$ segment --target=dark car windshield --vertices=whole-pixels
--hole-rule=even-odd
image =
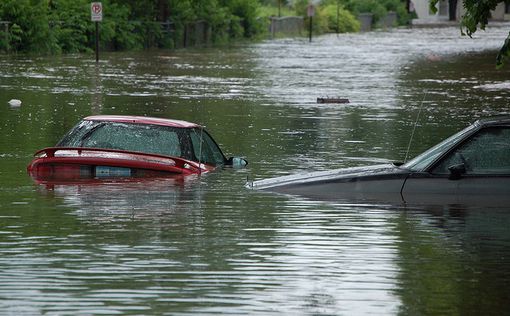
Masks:
[[[217,145],[208,133],[199,128],[180,128],[165,126],[143,124],[127,123],[84,120],[74,127],[57,145],[60,147],[81,147],[114,149],[147,153],[178,157],[190,160],[203,162],[208,164],[217,165],[225,163],[225,157]]]
[[[456,144],[461,140],[465,138],[465,136],[475,129],[477,125],[471,125],[464,129],[453,135],[431,148],[416,157],[400,167],[414,171],[423,171],[433,163],[440,157],[445,154]]]
[[[432,173],[441,174],[450,174],[449,166],[463,165],[466,174],[510,174],[510,128],[504,127],[496,126],[483,129],[465,141],[433,168]]]

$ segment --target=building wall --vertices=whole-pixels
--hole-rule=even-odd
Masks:
[[[429,0],[411,0],[412,5],[417,15],[419,20],[430,21],[448,21],[449,17],[448,8],[448,0],[440,0],[436,7],[437,7],[438,11],[436,14],[432,14],[429,9]],[[500,3],[492,13],[492,20],[509,20],[510,16],[505,14],[505,7],[504,3]],[[458,0],[457,6],[457,10],[456,15],[458,21],[465,12],[462,0]]]

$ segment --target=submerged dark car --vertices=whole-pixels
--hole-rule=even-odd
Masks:
[[[508,200],[510,195],[510,115],[479,120],[404,164],[390,164],[342,169],[273,178],[252,182],[249,186],[256,189],[323,199],[356,199],[386,201],[412,201],[422,198],[447,196],[451,202],[453,196],[460,202],[466,199],[477,199],[487,197]]]

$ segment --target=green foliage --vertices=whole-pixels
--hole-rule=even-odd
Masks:
[[[224,0],[224,4],[228,7],[232,16],[238,19],[242,30],[242,36],[247,38],[251,38],[262,31],[262,27],[258,22],[257,9],[259,5],[258,0]]]
[[[265,19],[274,16],[278,16],[279,10],[278,6],[263,5],[265,6],[259,6],[257,10],[257,15],[259,18],[263,18]],[[280,8],[280,15],[283,16],[292,16],[296,15],[296,13],[293,8],[292,8],[288,6],[283,6]]]
[[[351,12],[347,11],[344,7],[345,0],[338,1],[336,0],[323,0],[320,4],[315,7],[315,15],[313,18],[313,29],[315,33],[336,32],[337,30],[337,7],[339,12],[338,21],[338,30],[340,33],[351,32],[357,32],[360,28],[360,24],[356,17]],[[306,0],[301,0],[295,1],[293,6],[290,6],[287,1],[282,0],[280,10],[281,16],[302,16],[307,17],[307,8],[310,2]],[[279,10],[278,5],[277,7],[278,0],[268,0],[263,2],[271,4],[259,7],[258,16],[265,20],[273,16],[278,16]],[[305,18],[305,23],[308,24],[309,20]],[[307,30],[310,25],[306,25]]]
[[[353,0],[349,2],[348,7],[350,10],[356,14],[365,13],[373,13],[373,24],[376,24],[386,16],[387,12],[386,8],[384,6],[381,1],[375,0]]]
[[[295,12],[296,10],[297,15],[307,16],[307,6],[309,5],[309,1],[307,0],[296,0],[294,4]]]
[[[504,66],[504,62],[509,56],[510,58],[510,32],[509,34],[505,40],[504,44],[500,50],[496,58],[496,66],[498,69]]]
[[[404,1],[396,0],[346,0],[346,8],[350,11],[357,15],[361,13],[373,13],[373,24],[376,25],[380,23],[386,16],[388,12],[392,11],[397,13],[398,21],[398,25],[404,25],[408,23],[410,19],[410,17],[406,9]]]
[[[400,25],[408,25],[410,22],[412,18],[410,14],[408,13],[404,2],[400,0],[386,0],[384,1],[383,2],[385,7],[388,12],[392,11],[397,13],[398,23]]]
[[[103,8],[103,21],[99,23],[101,47],[114,50],[135,49],[150,47],[171,47],[180,46],[186,36],[197,36],[193,32],[194,23],[201,22],[209,39],[214,42],[226,42],[232,39],[243,38],[251,38],[263,33],[264,27],[257,14],[260,3],[256,0],[102,0]],[[0,0],[0,20],[11,22],[7,36],[0,34],[0,49],[12,51],[27,51],[39,53],[70,53],[91,51],[94,46],[95,26],[90,20],[90,0]],[[171,24],[170,29],[163,30],[162,22]]]
[[[52,36],[54,43],[53,52],[77,53],[86,50],[89,41],[86,33],[92,32],[92,26],[90,22],[90,15],[86,14],[90,12],[90,2],[81,0],[73,2],[67,1],[51,1],[47,9],[47,14],[49,21],[51,38]]]
[[[338,33],[357,32],[360,30],[360,23],[350,12],[346,10],[342,7],[334,4],[329,4],[321,9],[321,15],[324,16],[327,23],[327,32],[336,32],[338,26]],[[337,12],[338,14],[338,20],[337,18]],[[337,21],[339,22],[337,26]]]
[[[16,24],[13,24],[10,29],[10,32],[8,38],[9,42],[5,44],[7,49],[11,48],[15,51],[17,51],[21,45],[22,40],[23,32],[20,26]]]
[[[102,49],[119,50],[128,50],[152,47],[179,47],[197,42],[214,43],[225,43],[233,39],[256,38],[267,31],[267,16],[277,15],[279,11],[284,15],[299,15],[306,16],[309,0],[118,0],[102,0],[103,8],[103,21],[99,23],[100,35],[100,45]],[[95,25],[90,20],[90,0],[0,0],[0,20],[11,22],[8,34],[3,36],[0,29],[0,50],[44,53],[66,53],[89,52],[93,50],[95,38]],[[359,12],[372,12],[376,22],[384,17],[389,10],[398,12],[399,18],[406,16],[404,2],[400,0],[323,0],[316,7],[316,14],[313,20],[313,26],[318,33],[337,31],[337,8],[339,8],[338,28],[340,32],[351,32],[359,30],[359,23],[355,17]]]
[[[145,26],[142,21],[130,21],[130,8],[124,5],[118,4],[112,1],[112,3],[103,3],[103,12],[104,10],[103,22],[99,22],[100,28],[100,40],[101,46],[116,50],[133,49],[140,49],[144,47],[144,40],[154,36],[154,32],[149,26]],[[90,29],[90,43],[94,42],[94,35]],[[87,19],[90,20],[89,10],[87,13]],[[89,21],[88,25],[93,25]]]
[[[22,50],[27,50],[44,53],[52,51],[55,47],[55,42],[54,38],[50,33],[49,23],[47,14],[46,1],[38,0],[2,0],[0,3],[0,19],[15,24],[14,33],[11,30],[10,38],[11,42],[7,45],[15,51]]]

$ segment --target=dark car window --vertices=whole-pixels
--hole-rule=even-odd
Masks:
[[[200,162],[203,162],[208,164],[217,165],[225,164],[225,157],[218,146],[208,133],[202,129],[193,129],[193,132],[190,133],[194,154]]]
[[[88,133],[93,129],[98,127],[102,123],[85,120],[83,120],[75,126],[58,142],[56,146],[63,147],[78,147],[80,140]]]
[[[402,168],[420,172],[426,170],[437,159],[446,152],[453,146],[467,135],[473,131],[477,127],[474,125],[470,125],[470,126],[460,131],[444,140],[411,160],[403,165],[402,164]]]
[[[436,166],[431,172],[437,174],[449,174],[448,167],[455,165],[464,164],[466,170],[466,174],[510,174],[510,128],[494,127],[482,129],[474,135],[451,153]]]

